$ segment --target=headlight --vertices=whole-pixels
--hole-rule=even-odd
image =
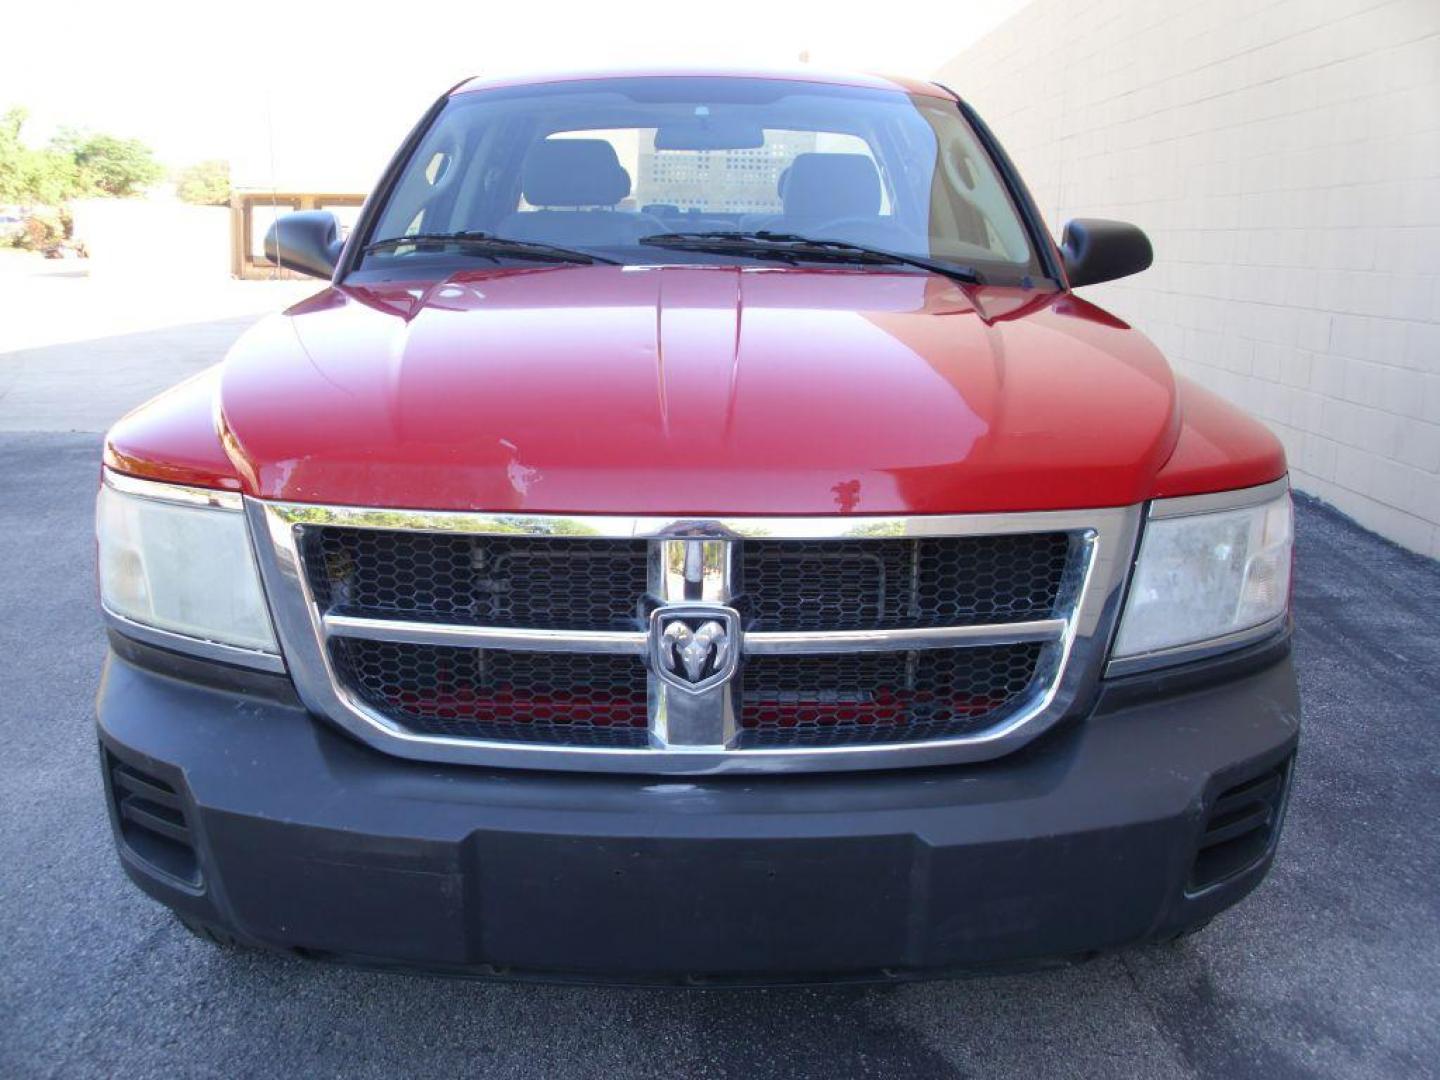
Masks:
[[[1130,670],[1188,659],[1257,638],[1273,630],[1288,611],[1293,542],[1293,516],[1288,484],[1281,483],[1219,495],[1153,501],[1147,518],[1126,603],[1112,652],[1113,669]]]
[[[239,495],[132,479],[107,471],[97,504],[98,559],[101,601],[107,613],[124,631],[166,647],[273,670],[280,667],[278,648],[261,586]]]

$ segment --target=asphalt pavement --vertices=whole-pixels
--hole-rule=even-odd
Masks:
[[[100,444],[97,407],[78,383],[73,424],[38,364],[4,382],[14,355],[0,355],[0,857],[0,1076],[103,1076],[884,1077],[1398,1077],[1440,1075],[1440,563],[1407,554],[1310,501],[1300,504],[1296,642],[1306,723],[1289,821],[1272,876],[1252,897],[1196,937],[1041,974],[875,988],[738,991],[633,990],[484,984],[353,970],[267,954],[222,951],[196,940],[126,881],[115,858],[106,821],[91,710],[105,644],[96,612],[91,518]],[[97,371],[93,391],[116,408],[148,394],[142,354],[157,347],[149,332],[68,346],[117,360],[113,378]],[[228,320],[186,334],[164,329],[163,379],[208,363],[245,320]],[[42,390],[56,407],[29,407]]]

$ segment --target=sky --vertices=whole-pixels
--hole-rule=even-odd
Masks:
[[[171,167],[216,157],[231,161],[237,185],[365,192],[413,122],[440,93],[466,76],[581,68],[690,65],[793,66],[805,55],[816,67],[926,76],[1024,6],[1027,0],[892,0],[865,6],[853,0],[726,0],[699,5],[688,0],[629,0],[620,4],[551,0],[542,4],[473,0],[468,4],[266,1],[239,4],[202,0],[119,4],[86,0],[47,6],[28,0],[3,19],[9,46],[0,69],[0,111],[16,104],[29,110],[28,138],[39,142],[64,125],[141,138]],[[56,47],[15,48],[21,42],[49,42]],[[67,27],[55,26],[60,11]]]

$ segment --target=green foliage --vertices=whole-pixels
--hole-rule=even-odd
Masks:
[[[149,148],[137,139],[126,139],[104,134],[91,134],[64,128],[52,143],[53,149],[70,155],[85,187],[97,193],[118,197],[126,197],[137,194],[160,179],[164,171]]]
[[[26,117],[24,109],[12,108],[0,117],[0,204],[30,204],[57,205],[84,192],[86,187],[74,156],[56,148],[32,149],[22,142],[21,133]]]
[[[177,176],[177,195],[184,202],[202,205],[229,205],[231,190],[229,162],[213,160],[202,162],[180,171]]]
[[[56,206],[81,195],[96,194],[124,197],[136,194],[162,177],[163,171],[150,149],[138,140],[65,130],[46,148],[32,148],[20,137],[27,115],[23,108],[12,108],[0,116],[0,204]]]

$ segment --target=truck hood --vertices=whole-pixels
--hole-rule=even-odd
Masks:
[[[266,499],[405,508],[688,516],[763,514],[915,514],[1074,508],[1130,504],[1146,498],[1178,435],[1176,391],[1168,365],[1143,336],[1084,301],[1060,292],[968,287],[925,273],[791,268],[567,266],[461,272],[444,280],[333,287],[250,330],[235,347],[220,372],[218,412],[223,444],[247,491]]]

